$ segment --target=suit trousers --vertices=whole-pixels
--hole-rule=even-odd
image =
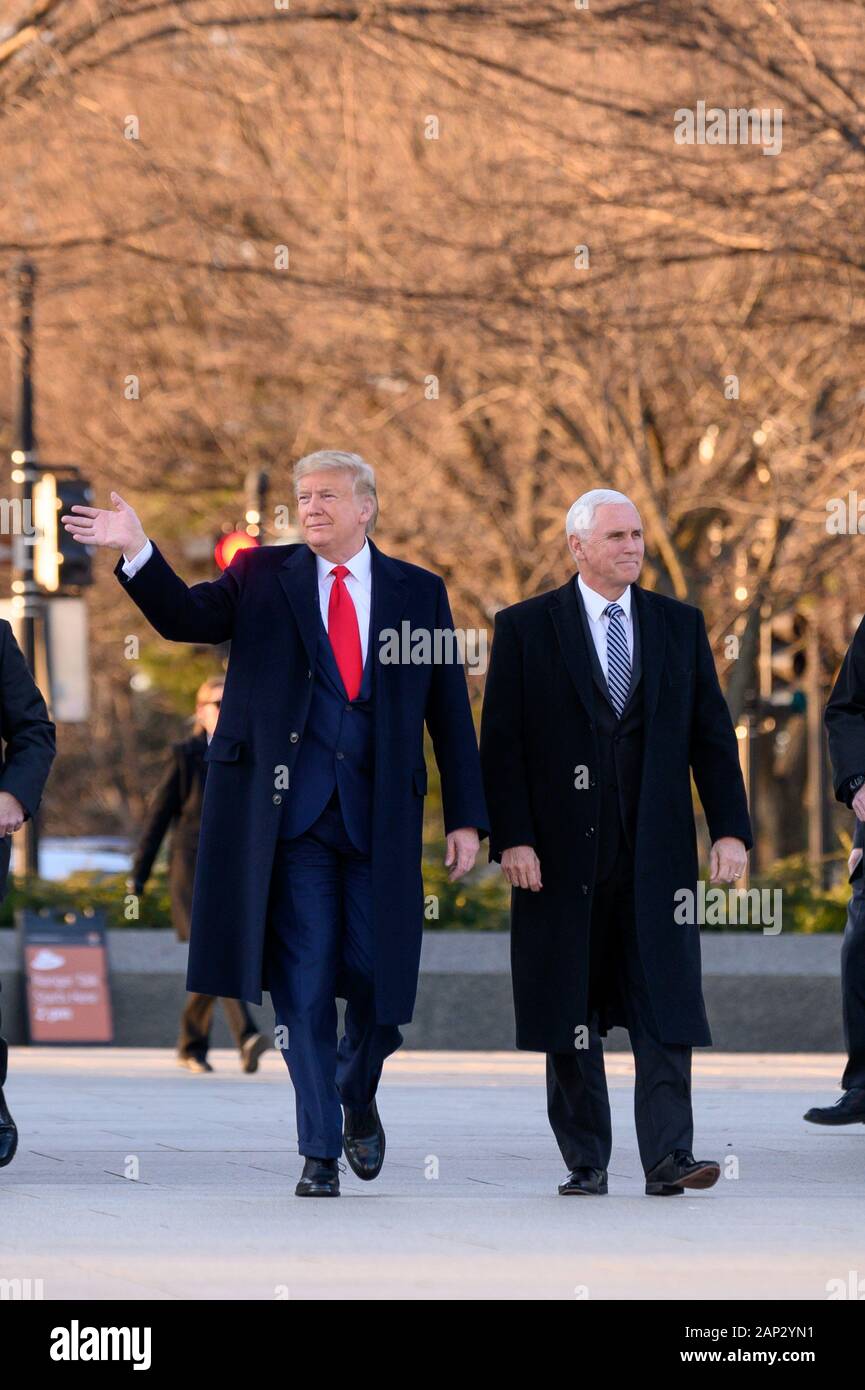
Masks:
[[[377,1025],[375,1015],[371,860],[350,841],[336,790],[321,816],[305,833],[291,839],[278,839],[271,882],[266,945],[269,987],[278,1029],[285,1030],[283,1053],[295,1091],[299,1153],[305,1156],[336,1158],[342,1153],[342,1106],[362,1110],[374,1099],[384,1061],[404,1040],[396,1025]],[[338,1042],[336,996],[346,999],[345,1032]]]
[[[842,1089],[865,1089],[865,876],[860,876],[854,883],[848,906],[846,924],[842,940],[841,959],[842,1008],[844,1035],[848,1059],[841,1082]]]
[[[204,1061],[209,1047],[213,1014],[217,996],[190,992],[182,1015],[180,1033],[178,1041],[178,1055],[195,1057]],[[258,1030],[245,1001],[228,997],[221,997],[220,1002],[236,1046],[240,1048],[247,1037],[254,1035]]]
[[[599,994],[610,980],[616,980],[623,1003],[635,1066],[634,1112],[640,1157],[645,1173],[676,1148],[693,1149],[693,1119],[691,1103],[691,1046],[661,1043],[640,959],[634,913],[633,857],[623,834],[612,870],[604,880],[595,884],[590,931],[590,1016],[588,1022],[588,1046],[566,1053],[549,1053],[546,1060],[548,1117],[568,1170],[581,1166],[607,1169],[612,1147],[611,1119],[597,1006]]]

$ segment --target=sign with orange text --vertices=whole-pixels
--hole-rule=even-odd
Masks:
[[[15,912],[16,924],[22,944],[29,1038],[32,1043],[106,1044],[113,1042],[113,1032],[104,913],[40,912],[25,908]]]

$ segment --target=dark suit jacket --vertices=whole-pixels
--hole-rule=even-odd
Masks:
[[[207,746],[206,733],[201,733],[174,743],[162,778],[153,794],[130,875],[141,889],[145,886],[166,833],[171,829],[168,872],[172,919],[179,940],[188,940],[190,923],[195,864],[198,850],[202,806],[207,767],[204,757]]]
[[[0,789],[13,794],[24,808],[25,819],[31,818],[38,809],[56,750],[56,727],[49,718],[46,704],[34,680],[8,620],[0,620],[0,730],[5,746],[0,763]],[[0,839],[0,902],[6,895],[11,852],[11,837],[3,835]]]

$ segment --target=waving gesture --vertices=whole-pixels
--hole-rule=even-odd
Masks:
[[[147,539],[136,512],[113,490],[110,494],[115,510],[101,509],[74,503],[70,511],[76,515],[66,514],[61,517],[63,524],[75,540],[87,545],[104,546],[121,550],[129,560],[145,545]]]

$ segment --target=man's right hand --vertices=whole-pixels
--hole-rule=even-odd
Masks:
[[[63,524],[75,540],[87,545],[105,546],[122,550],[126,559],[131,560],[143,549],[147,539],[136,513],[117,493],[112,491],[110,497],[114,504],[114,510],[99,509],[79,504],[72,504],[71,512],[78,515],[65,514],[61,518]]]
[[[538,891],[542,888],[540,864],[534,849],[529,846],[518,846],[505,849],[501,858],[501,868],[508,882],[514,887]]]

